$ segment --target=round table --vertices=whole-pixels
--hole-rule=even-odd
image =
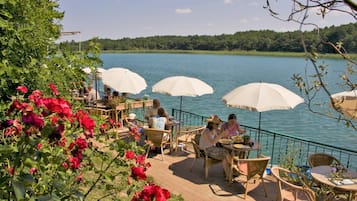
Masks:
[[[311,168],[311,175],[313,179],[320,183],[325,184],[332,187],[338,189],[336,190],[340,190],[348,192],[349,194],[348,200],[352,200],[353,196],[352,195],[357,192],[357,172],[352,170],[347,170],[347,171],[343,173],[343,178],[350,179],[347,181],[351,181],[355,183],[353,184],[343,184],[333,183],[334,179],[333,179],[331,174],[333,169],[333,167],[329,166],[319,166]]]
[[[250,141],[251,143],[255,143],[254,144],[253,146],[246,145],[239,143],[233,143],[233,141],[229,143],[221,143],[223,147],[231,152],[236,156],[240,156],[240,158],[248,158],[249,156],[250,151],[259,150],[261,146],[257,141],[251,140]]]

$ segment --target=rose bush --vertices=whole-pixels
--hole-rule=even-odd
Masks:
[[[86,111],[79,109],[73,112],[70,102],[60,97],[56,85],[49,84],[52,94],[49,98],[37,89],[29,94],[25,86],[17,87],[18,95],[13,97],[6,114],[6,118],[1,121],[0,128],[1,135],[0,142],[0,163],[2,167],[0,171],[0,199],[13,200],[84,200],[90,197],[90,192],[106,189],[97,200],[111,196],[117,197],[125,191],[126,197],[132,197],[132,200],[165,200],[170,198],[170,193],[150,181],[146,181],[147,177],[145,173],[150,164],[145,162],[145,155],[142,148],[136,146],[135,142],[128,143],[118,140],[109,144],[102,141],[100,133],[105,134],[106,124],[110,126],[121,126],[111,120],[107,123],[103,123],[97,128],[97,123]],[[108,152],[101,150],[106,148],[113,152]],[[104,146],[96,146],[92,143],[102,144]],[[133,136],[138,135],[133,130]]]

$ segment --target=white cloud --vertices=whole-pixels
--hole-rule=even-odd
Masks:
[[[224,0],[224,4],[231,4],[232,2],[232,0]]]
[[[175,13],[180,14],[188,14],[192,13],[192,10],[189,8],[179,8],[175,10]]]
[[[248,19],[244,18],[240,20],[240,23],[247,24],[249,22]]]
[[[258,17],[253,17],[252,20],[255,21],[260,21],[260,18]]]

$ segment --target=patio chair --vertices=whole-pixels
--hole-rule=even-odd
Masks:
[[[324,153],[315,153],[310,155],[309,154],[308,161],[310,166],[313,167],[319,166],[326,165],[328,166],[333,164],[337,165],[341,165],[340,161],[338,159],[331,155]]]
[[[148,143],[147,154],[146,152],[146,157],[148,157],[149,152],[152,146],[159,147],[160,147],[161,153],[161,157],[163,161],[163,148],[168,144],[170,144],[170,140],[171,138],[170,133],[171,135],[171,130],[167,130],[148,128],[144,128],[144,134]],[[170,139],[168,139],[164,137],[165,133],[169,136]]]
[[[225,161],[226,159],[226,164],[229,165],[228,170],[225,168],[226,177],[231,184],[234,180],[238,180],[245,184],[245,190],[244,199],[246,199],[248,191],[248,184],[253,178],[255,183],[257,178],[260,179],[264,189],[265,195],[265,197],[267,197],[267,193],[265,185],[263,176],[266,169],[269,161],[271,158],[263,155],[259,155],[258,158],[243,159],[233,155],[227,155]],[[243,178],[245,180],[242,180],[242,176]]]
[[[279,201],[283,201],[285,196],[289,195],[285,192],[290,192],[294,195],[294,200],[297,200],[298,196],[298,193],[302,193],[307,200],[310,201],[315,201],[316,199],[316,195],[314,191],[307,186],[305,185],[298,185],[293,183],[293,180],[289,180],[289,178],[295,178],[290,175],[296,175],[292,172],[284,168],[276,166],[271,169],[271,172],[273,176],[277,179],[277,185],[278,191],[277,200]]]
[[[191,141],[195,153],[195,157],[191,165],[190,170],[191,172],[193,168],[193,166],[195,163],[196,159],[201,158],[203,158],[204,162],[205,175],[205,179],[209,178],[208,177],[208,171],[209,167],[215,164],[220,163],[223,161],[221,160],[217,160],[210,157],[209,157],[205,151],[200,149],[199,144],[198,146],[200,134],[197,134]]]
[[[202,131],[207,127],[205,126],[189,126],[191,127],[181,128],[181,129],[179,133],[177,134],[176,141],[176,145],[182,144],[180,143],[182,143],[186,144],[192,141],[193,139],[196,135],[200,135]],[[177,145],[175,150],[176,151],[177,151],[177,147],[179,147]]]

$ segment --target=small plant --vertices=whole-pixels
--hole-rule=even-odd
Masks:
[[[250,135],[243,135],[242,138],[243,138],[243,142],[245,145],[249,144],[250,139]]]

